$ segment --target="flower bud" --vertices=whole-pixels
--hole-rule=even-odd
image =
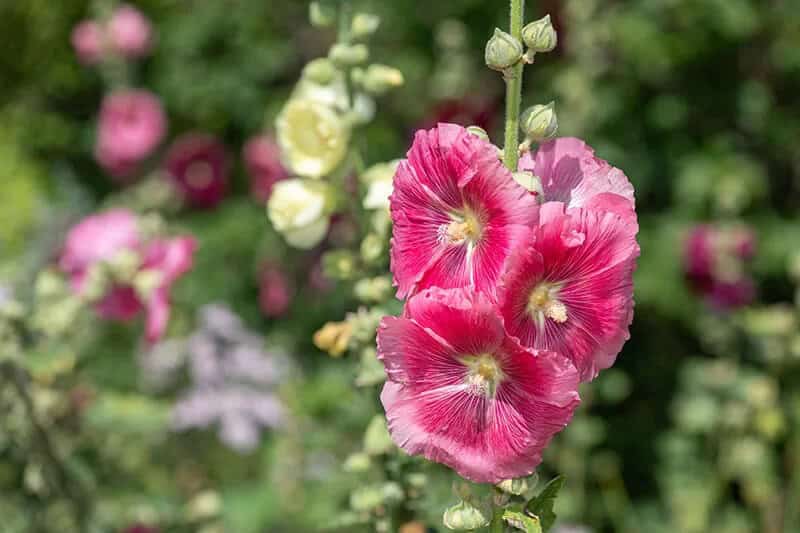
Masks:
[[[276,231],[282,234],[289,244],[295,247],[303,249],[309,249],[321,242],[328,230],[329,224],[330,193],[329,186],[325,183],[299,179],[289,179],[278,182],[275,186],[267,206],[268,216]]]
[[[164,276],[160,271],[153,269],[144,269],[140,271],[133,277],[132,282],[133,287],[138,297],[143,301],[147,301],[155,290],[164,283]]]
[[[542,184],[540,178],[527,171],[521,171],[519,172],[514,172],[512,175],[516,182],[527,190],[535,195],[540,202],[544,197]]]
[[[354,292],[357,298],[363,302],[371,302],[378,303],[386,299],[391,293],[392,288],[391,281],[386,275],[373,278],[367,278],[359,280],[355,285]]]
[[[488,134],[485,129],[478,126],[473,125],[466,128],[467,132],[475,136],[488,142],[490,139]]]
[[[356,66],[365,63],[369,57],[369,51],[366,45],[362,44],[356,44],[336,43],[331,48],[329,54],[330,59],[338,65],[349,67]]]
[[[336,20],[336,8],[331,2],[323,0],[321,1],[312,1],[309,7],[309,18],[312,25],[316,27],[327,27],[332,25]]]
[[[353,327],[350,323],[344,321],[340,322],[328,322],[319,330],[313,335],[313,342],[316,347],[334,357],[340,357],[347,351],[352,333]]]
[[[332,108],[318,102],[303,98],[292,98],[281,112],[276,122],[276,131],[284,162],[291,171],[303,177],[319,178],[333,171],[345,159],[350,135],[350,130],[346,122]]]
[[[557,117],[554,108],[554,101],[546,105],[535,105],[525,110],[520,118],[520,126],[527,138],[535,142],[540,142],[554,137],[557,131],[558,127]]]
[[[321,85],[327,85],[335,79],[337,72],[336,68],[330,60],[326,58],[317,58],[308,63],[303,70],[303,76],[312,81]]]
[[[385,243],[384,239],[379,235],[375,233],[368,233],[362,241],[360,248],[360,253],[361,257],[365,262],[370,263],[377,261],[383,254]]]
[[[387,453],[394,448],[394,444],[388,431],[386,419],[383,415],[375,415],[367,426],[364,437],[364,451],[370,455],[379,455]]]
[[[141,266],[141,255],[134,250],[128,249],[123,249],[115,253],[108,261],[108,266],[111,276],[115,281],[122,282],[128,282],[132,280]]]
[[[366,70],[361,78],[360,83],[367,92],[376,95],[381,95],[387,92],[388,90],[402,86],[404,82],[403,74],[397,69],[381,64],[371,64]]]
[[[550,20],[550,14],[545,16],[524,26],[522,30],[522,37],[525,44],[532,52],[550,52],[557,46],[557,34]]]
[[[531,487],[528,478],[518,478],[512,479],[505,480],[495,486],[506,494],[518,496],[527,492]]]
[[[393,178],[399,164],[399,160],[394,160],[384,163],[379,163],[372,166],[363,173],[360,177],[363,183],[367,185],[367,193],[363,201],[363,207],[366,209],[389,209],[389,198],[393,189]]]
[[[448,529],[458,531],[471,531],[488,525],[489,521],[482,511],[468,502],[462,501],[457,504],[446,509],[443,516],[443,523]]]
[[[502,71],[516,65],[521,59],[524,51],[521,43],[511,35],[497,28],[496,28],[492,37],[488,42],[485,49],[485,61],[487,66],[494,70]]]
[[[380,19],[377,15],[366,13],[358,13],[354,15],[351,26],[351,34],[354,39],[360,39],[369,37],[377,30],[380,25]]]
[[[348,280],[354,277],[358,268],[357,259],[351,251],[344,249],[338,249],[324,253],[322,259],[323,271],[328,278],[340,280]]]
[[[371,458],[367,453],[359,452],[358,453],[354,453],[347,457],[343,466],[344,471],[352,473],[362,473],[368,470],[371,465]]]

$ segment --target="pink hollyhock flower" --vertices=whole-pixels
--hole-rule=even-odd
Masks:
[[[718,227],[711,225],[699,225],[692,229],[686,241],[684,255],[684,268],[687,279],[694,290],[703,296],[710,305],[721,310],[732,309],[749,304],[755,298],[755,287],[751,276],[746,273],[746,265],[755,255],[755,235],[749,228],[737,227]]]
[[[259,307],[264,315],[270,317],[277,317],[286,313],[290,306],[293,298],[293,291],[291,282],[288,277],[278,265],[267,263],[262,266],[259,278]]]
[[[149,342],[156,342],[164,334],[169,314],[169,291],[173,283],[191,268],[196,243],[192,237],[178,237],[170,239],[157,239],[146,242],[138,230],[136,216],[126,209],[114,209],[86,218],[69,231],[59,260],[59,268],[70,277],[70,283],[74,292],[80,295],[85,295],[87,278],[91,269],[103,263],[110,263],[124,253],[130,253],[140,260],[130,280],[117,280],[96,300],[95,308],[99,315],[110,320],[127,321],[132,319],[142,312],[146,312],[146,337]],[[153,286],[145,299],[134,286],[136,275],[149,274],[154,276]]]
[[[188,205],[198,208],[212,208],[218,205],[224,198],[228,183],[228,162],[225,148],[220,141],[210,135],[199,133],[190,133],[179,138],[171,146],[165,158],[164,166],[167,173],[181,194]]]
[[[549,202],[541,205],[539,226],[533,229],[531,240],[512,254],[498,289],[498,306],[509,333],[531,348],[557,352],[567,357],[577,367],[584,382],[593,379],[599,371],[612,365],[623,344],[629,337],[628,328],[633,316],[633,273],[640,248],[635,240],[639,225],[630,217],[611,212],[581,208],[567,209],[561,202]]]
[[[567,424],[579,402],[577,371],[569,361],[555,353],[526,348],[506,332],[497,310],[486,295],[465,289],[432,289],[421,291],[407,302],[407,317],[384,317],[378,330],[378,353],[385,366],[388,378],[381,395],[391,435],[395,443],[410,454],[419,454],[452,467],[462,476],[476,482],[492,482],[529,475],[541,461],[541,454],[553,435]]]
[[[167,126],[167,120],[160,102],[156,96],[145,90],[118,90],[107,95],[101,104],[95,151],[95,158],[104,169],[114,176],[125,177],[132,173],[140,162],[152,153],[164,137]]]
[[[260,135],[250,139],[245,145],[243,151],[243,159],[250,178],[250,194],[261,203],[266,203],[270,198],[274,184],[278,181],[290,177],[287,171],[283,166],[280,159],[280,149],[274,139],[266,135]]]
[[[103,31],[99,24],[94,21],[89,20],[85,20],[76,25],[73,30],[71,36],[71,42],[80,62],[89,65],[97,64],[103,55],[103,42],[104,38]]]
[[[496,147],[468,133],[465,128],[451,124],[440,124],[434,129],[417,132],[407,158],[401,162],[395,174],[390,202],[393,225],[391,265],[400,298],[431,286],[444,288],[469,287],[492,293],[507,256],[517,245],[520,237],[527,235],[527,226],[535,222],[538,209],[537,199],[515,182],[511,174],[499,161]]]
[[[149,20],[136,8],[127,4],[123,4],[116,9],[108,22],[107,30],[110,43],[114,51],[127,58],[139,58],[145,56],[150,51],[152,43],[152,29]]]
[[[519,170],[528,171],[540,178],[544,196],[543,201],[563,202],[567,207],[599,208],[635,217],[635,203],[633,187],[623,172],[596,156],[593,149],[580,139],[566,137],[551,140],[540,145],[535,154],[527,153],[520,159]]]

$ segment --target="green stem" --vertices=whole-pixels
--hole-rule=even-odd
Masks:
[[[351,28],[352,20],[351,5],[348,0],[343,0],[340,5],[338,16],[338,25],[337,40],[339,43],[348,44],[351,40]],[[352,109],[354,100],[352,82],[352,68],[345,68],[343,72],[347,106],[348,110]]]
[[[516,172],[519,154],[519,142],[518,137],[521,100],[522,80],[524,65],[524,60],[520,60],[510,71],[506,76],[506,110],[504,140],[504,163],[512,172]],[[510,0],[510,34],[516,39],[521,41],[521,35],[524,18],[524,0]]]
[[[504,508],[495,506],[493,512],[493,516],[489,528],[490,533],[503,533],[504,531],[503,514]]]

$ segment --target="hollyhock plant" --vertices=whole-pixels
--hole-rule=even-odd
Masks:
[[[623,172],[596,156],[593,149],[580,139],[568,137],[552,139],[540,145],[534,154],[528,152],[520,159],[519,170],[529,172],[539,178],[543,196],[542,201],[551,201],[562,202],[569,208],[579,207],[604,209],[635,217],[635,203],[633,187]]]
[[[224,198],[228,185],[228,160],[224,145],[213,136],[200,133],[190,133],[182,136],[173,142],[165,157],[164,164],[165,171],[189,206],[197,208],[212,208],[217,206]]]
[[[164,137],[167,127],[167,120],[159,99],[153,94],[145,90],[137,90],[123,89],[107,94],[102,102],[99,117],[95,150],[95,158],[104,169],[115,177],[127,177],[135,171],[139,163],[151,154]]]
[[[578,372],[568,360],[555,353],[526,348],[506,332],[496,307],[486,295],[465,289],[432,289],[421,291],[407,302],[406,317],[384,317],[378,331],[378,357],[383,361],[388,378],[381,395],[392,439],[404,450],[450,466],[462,476],[473,481],[494,483],[531,474],[541,460],[541,454],[553,435],[567,425],[578,403]]]
[[[511,173],[499,161],[496,147],[469,133],[463,127],[451,124],[439,124],[435,129],[417,132],[407,158],[400,163],[395,176],[390,204],[393,227],[391,269],[401,298],[428,287],[437,286],[442,288],[467,287],[492,293],[508,255],[528,233],[527,226],[535,222],[538,209],[537,200],[513,180]]]
[[[281,162],[280,155],[280,149],[277,143],[271,136],[261,134],[252,138],[245,144],[242,154],[245,166],[250,177],[250,193],[259,203],[266,203],[270,198],[273,187],[277,181],[288,178],[289,174]]]
[[[124,57],[131,59],[140,58],[148,54],[151,48],[153,39],[151,25],[148,19],[137,8],[124,3],[115,10],[108,22],[107,29],[109,42],[114,51]]]
[[[59,261],[59,268],[69,276],[73,291],[93,303],[99,315],[110,320],[128,321],[144,311],[146,315],[146,339],[152,344],[163,336],[169,317],[169,291],[174,282],[191,268],[195,242],[192,237],[179,237],[168,239],[146,239],[139,230],[136,216],[126,209],[113,209],[86,218],[68,232]]]
[[[542,205],[539,213],[540,219],[527,243],[512,253],[498,290],[498,306],[509,333],[531,348],[557,352],[570,359],[579,371],[583,382],[593,379],[599,371],[612,365],[622,346],[629,336],[628,328],[633,316],[633,286],[632,275],[639,252],[636,236],[639,225],[630,217],[612,212],[579,208],[567,209],[561,202],[549,202]]]
[[[747,227],[722,227],[705,224],[693,228],[686,239],[684,254],[684,269],[686,277],[693,289],[705,298],[712,307],[722,310],[734,309],[749,304],[755,298],[755,286],[752,278],[746,271],[746,265],[755,255],[755,234]]]

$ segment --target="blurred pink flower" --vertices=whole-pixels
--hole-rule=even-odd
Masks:
[[[109,41],[114,51],[122,56],[130,59],[143,57],[150,51],[153,39],[151,25],[148,19],[136,8],[128,4],[123,4],[116,9],[109,20],[107,29]]]
[[[73,30],[71,36],[71,42],[80,62],[89,65],[96,64],[101,58],[103,54],[103,43],[104,37],[102,28],[95,21],[89,20],[85,20],[76,25]]]
[[[188,205],[197,208],[214,208],[224,199],[228,183],[228,162],[225,148],[220,141],[211,135],[200,133],[186,134],[175,140],[165,156],[164,167],[168,175]]]
[[[274,184],[278,181],[290,177],[287,171],[283,166],[280,159],[280,149],[272,137],[263,134],[251,138],[245,145],[242,154],[247,171],[250,177],[250,194],[261,203],[266,203],[271,195]]]
[[[120,532],[123,533],[159,533],[160,529],[156,527],[152,526],[148,526],[143,524],[134,524],[127,527]]]
[[[407,301],[405,317],[385,317],[378,330],[378,353],[385,366],[388,378],[381,395],[391,435],[395,443],[408,453],[446,464],[473,482],[498,482],[531,474],[541,460],[541,454],[553,435],[565,427],[578,404],[578,373],[568,360],[555,353],[526,348],[506,332],[498,311],[485,294],[459,289],[443,290],[435,288],[422,291]]]
[[[132,90],[124,89],[110,93],[103,99],[99,117],[95,150],[95,158],[104,169],[115,177],[127,177],[135,171],[139,163],[153,152],[166,134],[167,120],[158,97],[145,90]]]
[[[727,227],[705,224],[694,227],[690,232],[686,240],[684,252],[684,269],[686,277],[694,291],[703,296],[712,307],[723,310],[744,306],[752,302],[755,296],[755,286],[752,278],[747,271],[747,265],[752,259],[755,253],[755,234],[747,227]]]
[[[596,156],[593,149],[580,139],[568,137],[552,139],[544,143],[533,154],[528,152],[520,159],[519,166],[520,171],[529,171],[540,178],[544,195],[543,201],[552,201],[563,202],[567,208],[581,207],[586,208],[597,208],[635,217],[635,203],[633,187],[623,172]]]
[[[519,239],[529,233],[527,226],[535,223],[538,210],[538,200],[514,181],[511,174],[499,161],[496,147],[466,131],[463,127],[451,124],[439,124],[435,129],[418,131],[406,160],[401,161],[394,178],[394,189],[390,199],[393,233],[391,252],[391,267],[400,298],[434,285],[443,288],[468,287],[493,293],[507,256],[518,245]]]
[[[68,232],[59,260],[59,268],[69,276],[73,291],[80,295],[86,295],[88,278],[92,269],[120,259],[121,254],[130,254],[138,263],[130,279],[111,279],[111,284],[99,297],[93,298],[96,310],[102,317],[113,320],[126,321],[133,319],[142,311],[146,312],[146,339],[152,343],[160,339],[166,329],[169,313],[169,292],[173,283],[191,268],[196,244],[192,237],[145,240],[138,230],[136,216],[126,209],[113,209],[87,217]],[[134,277],[151,272],[156,277],[146,299],[134,286]]]
[[[277,317],[286,313],[290,306],[293,298],[293,290],[291,282],[289,278],[279,265],[271,263],[265,263],[262,267],[259,276],[259,307],[264,315],[270,317]]]
[[[531,348],[556,352],[568,358],[577,368],[583,381],[592,380],[600,370],[611,366],[629,335],[628,327],[633,317],[633,273],[639,252],[636,236],[638,225],[628,217],[592,209],[566,209],[561,202],[547,202],[540,207],[540,226],[535,228],[526,245],[517,249],[510,258],[498,290],[498,306],[509,333]]]

